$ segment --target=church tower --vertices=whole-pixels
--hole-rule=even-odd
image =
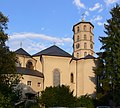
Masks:
[[[94,46],[94,36],[93,32],[94,26],[93,27],[92,23],[88,22],[85,22],[83,19],[82,21],[74,25],[73,28],[74,35],[73,36],[73,48],[74,52],[73,53],[75,58],[82,58],[88,55],[88,54],[93,56],[94,54],[94,48],[93,50]]]

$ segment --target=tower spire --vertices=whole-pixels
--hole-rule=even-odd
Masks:
[[[82,22],[86,21],[85,20],[85,13],[86,12],[82,13],[81,18],[82,16]]]

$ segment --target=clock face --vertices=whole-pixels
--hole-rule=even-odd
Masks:
[[[77,45],[76,43],[76,45],[77,50],[80,46],[79,42]]]

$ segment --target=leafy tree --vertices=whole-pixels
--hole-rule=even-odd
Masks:
[[[103,100],[108,103],[106,103],[107,105],[110,100],[114,103],[119,104],[120,104],[120,71],[120,7],[117,3],[116,6],[112,9],[111,9],[110,13],[112,17],[110,18],[112,19],[107,20],[107,24],[105,24],[105,33],[108,35],[105,37],[100,37],[100,42],[102,43],[102,47],[100,48],[104,51],[100,53],[99,52],[98,62],[98,66],[96,70],[96,74],[98,78],[99,82],[99,85],[97,87],[97,99]]]
[[[44,90],[46,91],[42,91],[41,99],[40,100],[43,105],[45,105],[45,107],[57,107],[55,106],[60,107],[69,107],[73,106],[75,102],[75,98],[73,96],[73,92],[71,92],[68,86],[61,85],[63,86],[52,87],[48,87]]]
[[[83,107],[90,108],[94,108],[94,99],[90,97],[90,96],[86,94],[87,95],[84,95],[76,99],[76,101],[75,106],[78,107]]]
[[[16,68],[15,64],[16,58],[15,53],[10,51],[8,47],[7,47],[5,43],[8,39],[8,34],[5,33],[6,28],[7,30],[7,26],[8,18],[6,16],[5,17],[1,11],[0,14],[0,98],[1,98],[0,102],[1,104],[4,100],[4,104],[6,103],[7,106],[8,104],[8,103],[13,106],[13,101],[17,100],[16,93],[13,88],[13,84],[19,81],[19,77],[20,76],[16,75]],[[2,108],[2,106],[0,107]]]

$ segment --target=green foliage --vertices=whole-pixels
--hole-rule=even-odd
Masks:
[[[46,91],[42,91],[41,100],[40,98],[42,105],[45,105],[47,107],[53,107],[57,106],[62,107],[70,107],[74,105],[75,99],[73,96],[73,92],[71,92],[68,86],[67,86],[61,85],[63,86],[52,87],[48,87],[44,90]]]
[[[92,98],[88,95],[85,95],[78,98],[73,96],[73,92],[71,92],[68,86],[67,86],[61,85],[63,86],[51,87],[47,87],[44,92],[43,90],[42,93],[40,100],[40,103],[43,105],[45,105],[45,107],[81,107],[94,108],[94,102]]]
[[[8,18],[1,13],[3,12],[0,12],[0,98],[1,103],[2,103],[6,102],[5,103],[5,105],[10,105],[13,106],[13,103],[19,99],[19,95],[16,93],[19,91],[14,91],[13,86],[15,83],[19,82],[19,78],[21,78],[17,75],[16,74],[16,68],[15,64],[16,58],[15,53],[10,51],[8,47],[7,47],[5,43],[8,39],[8,35],[5,32],[5,31],[7,28],[7,26]],[[0,106],[1,108],[5,106],[1,106]],[[1,104],[3,105],[4,105],[4,104]],[[8,108],[10,108],[9,106]]]
[[[110,18],[112,19],[107,20],[107,24],[105,24],[105,33],[108,35],[105,37],[100,37],[100,42],[102,43],[102,47],[100,48],[104,51],[101,53],[99,53],[98,62],[98,67],[95,72],[98,78],[99,83],[102,86],[98,85],[97,88],[97,99],[105,101],[107,105],[108,103],[111,99],[114,103],[119,104],[120,102],[119,97],[120,99],[120,95],[116,95],[119,94],[120,94],[120,7],[117,3],[116,6],[112,9],[111,9],[110,13],[112,17]]]
[[[76,105],[74,106],[79,107],[83,107],[90,108],[94,108],[94,102],[92,98],[88,95],[84,95],[80,97],[79,97],[76,102]]]

